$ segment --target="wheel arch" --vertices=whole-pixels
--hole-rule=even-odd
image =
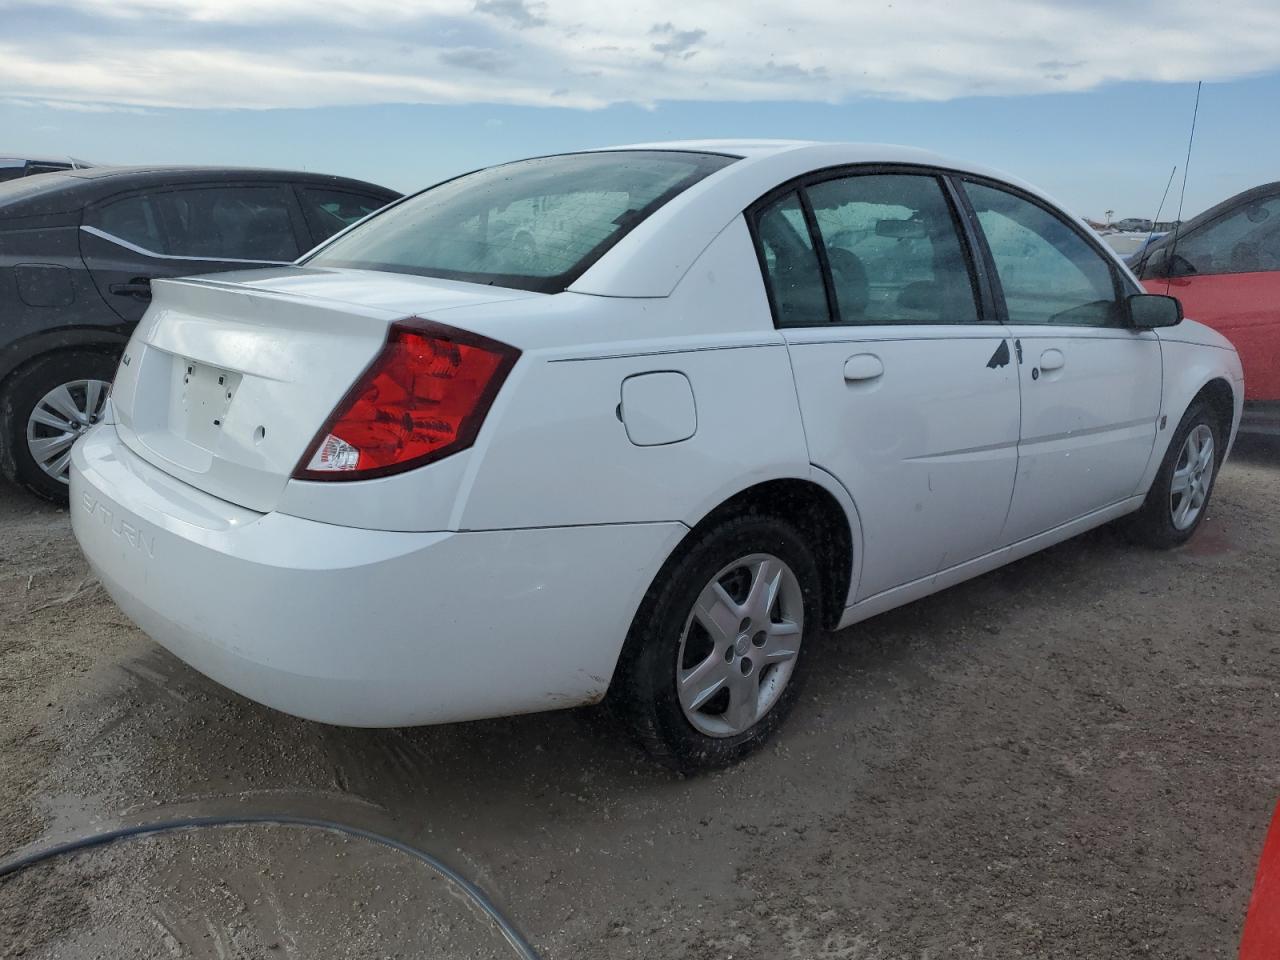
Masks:
[[[110,355],[117,355],[122,352],[129,341],[128,334],[107,329],[95,328],[72,328],[46,332],[26,337],[11,344],[0,351],[0,392],[4,389],[13,376],[31,364],[52,354],[64,352],[85,350]]]
[[[24,338],[0,351],[0,401],[4,398],[17,377],[34,364],[52,356],[73,352],[96,352],[108,357],[120,355],[129,341],[128,336],[108,330],[96,329],[66,329]],[[7,439],[5,429],[0,429],[0,466],[6,474],[12,473],[14,456]],[[6,423],[6,414],[0,410],[0,424]]]
[[[859,571],[856,567],[861,555],[860,544],[861,528],[856,509],[844,488],[828,474],[814,467],[809,477],[781,477],[755,483],[732,494],[710,509],[694,523],[659,571],[658,578],[679,557],[689,541],[710,526],[732,517],[752,514],[775,517],[795,525],[813,547],[822,577],[824,627],[832,630],[843,614]]]
[[[1148,492],[1168,451],[1168,447],[1179,423],[1193,404],[1201,400],[1208,402],[1216,415],[1221,431],[1221,459],[1228,454],[1238,427],[1243,407],[1243,388],[1238,359],[1232,351],[1194,343],[1166,340],[1161,343],[1164,373],[1160,414],[1154,447],[1142,480],[1134,493],[1141,494]]]
[[[1236,415],[1236,398],[1230,383],[1223,377],[1216,377],[1206,383],[1193,397],[1188,406],[1202,400],[1208,403],[1217,418],[1223,442],[1220,446],[1218,456],[1219,464],[1225,458],[1234,430]]]

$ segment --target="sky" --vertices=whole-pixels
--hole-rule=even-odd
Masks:
[[[662,139],[726,137],[850,140],[910,144],[999,168],[1036,183],[1082,216],[1153,217],[1173,166],[1180,168],[1162,216],[1176,212],[1197,80],[1205,81],[1183,211],[1187,217],[1245,187],[1280,178],[1280,5],[1271,0],[947,0],[809,0],[805,3],[600,0],[81,0],[41,3],[0,1],[0,152],[68,154],[103,163],[173,162],[272,166],[344,174],[408,191],[492,162],[577,148]]]

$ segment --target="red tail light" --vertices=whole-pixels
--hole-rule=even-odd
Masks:
[[[310,480],[361,480],[400,472],[431,462],[471,446],[496,394],[520,353],[514,347],[415,317],[392,325],[386,345],[331,415],[298,465],[293,477]]]

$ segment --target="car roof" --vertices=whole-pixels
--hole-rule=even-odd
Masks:
[[[170,165],[112,166],[71,169],[24,178],[25,184],[19,187],[20,180],[0,184],[0,218],[66,214],[125,191],[188,183],[230,183],[253,181],[311,184],[345,188],[384,195],[388,201],[402,195],[398,192],[376,184],[345,177],[320,173],[244,167]]]
[[[720,154],[741,159],[757,159],[787,154],[800,156],[825,157],[838,152],[843,158],[840,164],[872,163],[925,165],[992,177],[1026,187],[1008,174],[983,165],[909,146],[871,142],[841,142],[775,139],[697,139],[691,140],[660,141],[603,147],[601,151],[649,150],[660,151],[683,151]]]
[[[800,176],[830,168],[861,165],[919,166],[985,177],[1012,186],[1063,210],[1063,206],[1030,184],[993,168],[910,147],[888,144],[761,140],[686,140],[648,143],[602,148],[607,151],[653,150],[716,153],[738,158],[671,200],[637,226],[568,288],[571,292],[620,297],[667,297],[703,250],[761,196]],[[1082,220],[1073,218],[1083,230],[1089,230]]]
[[[64,175],[84,181],[117,181],[127,178],[148,182],[162,181],[185,182],[194,180],[207,181],[233,181],[247,179],[316,182],[344,181],[392,193],[396,192],[384,187],[351,178],[321,173],[264,168],[228,166],[176,165],[157,164],[153,165],[127,165],[101,166],[65,171]]]
[[[92,166],[89,162],[67,155],[34,155],[29,153],[0,151],[0,163],[55,163],[59,164],[67,163],[86,168]]]

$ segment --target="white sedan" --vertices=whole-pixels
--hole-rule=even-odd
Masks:
[[[773,142],[703,142],[648,145],[529,159],[460,176],[391,205],[287,267],[155,283],[153,302],[120,363],[109,419],[76,443],[71,479],[73,528],[94,570],[118,605],[152,637],[194,667],[245,696],[304,718],[355,726],[423,725],[609,701],[654,755],[685,770],[731,763],[768,737],[794,702],[812,639],[972,577],[1120,517],[1136,539],[1165,548],[1184,542],[1202,520],[1241,413],[1242,367],[1227,340],[1182,316],[1177,300],[1147,294],[1094,233],[1031,187],[980,167],[898,147]]]

